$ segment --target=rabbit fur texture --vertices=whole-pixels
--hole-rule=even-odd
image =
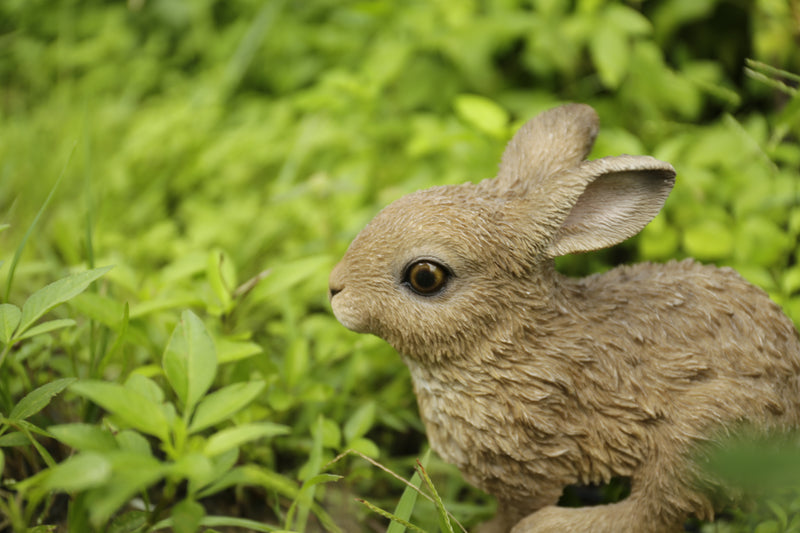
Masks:
[[[407,195],[382,210],[354,240],[330,277],[330,300],[336,318],[350,330],[377,335],[393,345],[409,368],[430,445],[443,459],[458,466],[467,481],[498,498],[497,517],[479,527],[481,533],[578,532],[680,532],[688,515],[712,520],[714,509],[694,459],[698,444],[712,442],[717,434],[744,425],[764,432],[789,430],[800,424],[800,340],[793,324],[767,295],[730,269],[705,266],[691,260],[617,267],[605,273],[577,279],[557,273],[553,257],[612,246],[638,233],[661,209],[675,181],[672,165],[646,156],[623,156],[586,160],[598,131],[598,117],[589,105],[569,104],[544,112],[526,123],[506,146],[497,178],[454,186],[440,186]],[[619,503],[578,508],[556,507],[565,485],[605,483],[615,475],[631,478],[631,494]]]

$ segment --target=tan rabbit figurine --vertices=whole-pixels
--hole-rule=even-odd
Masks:
[[[356,238],[330,276],[330,301],[337,319],[351,330],[378,335],[395,347],[410,370],[421,414],[432,447],[442,458],[458,466],[467,480],[498,498],[498,516],[481,527],[481,532],[680,532],[688,515],[713,518],[711,501],[699,487],[692,451],[722,429],[745,424],[765,431],[795,428],[800,422],[800,342],[794,325],[764,293],[730,269],[702,265],[691,261],[625,266],[577,280],[555,272],[553,257],[612,246],[636,234],[659,212],[673,185],[675,173],[670,164],[645,156],[619,156],[586,161],[598,130],[598,115],[587,105],[570,104],[545,112],[525,124],[508,144],[496,178],[475,184],[437,187],[407,195],[383,209]],[[619,503],[579,508],[555,507],[566,485],[604,483],[615,475],[631,478],[631,494]]]

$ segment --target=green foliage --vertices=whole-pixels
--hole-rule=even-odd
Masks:
[[[18,532],[56,526],[75,531],[194,531],[219,529],[358,531],[377,516],[348,495],[369,496],[372,507],[427,531],[450,530],[445,508],[468,528],[491,515],[492,506],[433,456],[415,483],[441,499],[414,498],[405,484],[369,462],[337,456],[350,448],[395,471],[410,471],[425,442],[407,372],[391,349],[379,340],[350,334],[328,313],[327,274],[356,232],[387,202],[417,188],[491,177],[506,139],[528,117],[563,100],[585,101],[598,108],[604,127],[592,156],[646,152],[674,163],[679,181],[662,214],[640,236],[611,251],[563,259],[559,267],[575,274],[608,268],[619,261],[666,260],[688,256],[733,267],[764,289],[800,323],[800,115],[797,1],[666,0],[655,2],[604,0],[541,0],[393,2],[162,0],[58,2],[12,0],[0,3],[0,273],[4,279],[0,318],[0,528]],[[764,496],[764,505],[737,515],[738,522],[769,531],[791,531],[797,513],[794,501]]]

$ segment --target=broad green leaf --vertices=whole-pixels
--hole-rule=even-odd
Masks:
[[[176,533],[195,533],[205,515],[205,510],[203,506],[194,500],[184,499],[173,507],[171,515],[173,523],[173,531]]]
[[[636,9],[620,4],[609,4],[604,12],[604,18],[607,23],[621,32],[630,35],[645,35],[651,33],[653,29],[651,22],[641,13]]]
[[[283,359],[284,367],[283,372],[287,389],[291,389],[304,380],[308,374],[310,363],[310,348],[308,340],[301,336],[297,336],[290,344]]]
[[[254,400],[261,392],[266,384],[262,381],[243,383],[235,383],[214,392],[205,397],[198,405],[188,432],[193,433],[214,425],[227,419]]]
[[[165,474],[167,467],[150,456],[121,451],[104,455],[111,462],[113,483],[108,483],[91,491],[88,497],[87,505],[90,510],[90,517],[93,524],[98,527],[106,522],[116,511],[136,494],[159,480]]]
[[[211,467],[207,473],[207,477],[193,475],[189,481],[188,488],[188,493],[193,495],[197,494],[199,490],[220,479],[233,469],[239,458],[239,448],[232,448],[226,452],[209,458]]]
[[[222,364],[241,360],[263,352],[263,348],[257,344],[252,342],[234,341],[219,338],[215,340],[217,351],[218,364]]]
[[[323,418],[321,426],[323,446],[329,448],[338,449],[341,447],[342,433],[338,424],[333,420],[327,418]]]
[[[734,254],[739,262],[766,267],[781,265],[787,254],[797,245],[790,236],[786,234],[779,226],[767,219],[759,216],[749,217],[735,228],[735,243]]]
[[[35,414],[48,405],[53,397],[58,394],[71,384],[75,382],[77,378],[63,378],[43,385],[32,391],[22,398],[15,406],[9,415],[9,419],[22,420],[26,419]]]
[[[182,320],[176,327],[169,341],[163,356],[162,364],[168,380],[183,404],[185,415],[192,412],[195,405],[211,385],[216,374],[217,361],[214,344],[203,323],[192,311],[185,311],[182,315]]]
[[[372,426],[375,420],[376,406],[375,401],[369,401],[363,405],[353,413],[344,426],[344,436],[347,443],[366,434]]]
[[[1,448],[0,451],[0,478],[4,477],[3,476],[4,469],[5,463],[5,456]]]
[[[70,306],[77,311],[80,315],[88,317],[114,330],[118,331],[121,326],[120,318],[124,313],[125,302],[118,300],[102,294],[90,291],[82,293],[70,301]]]
[[[168,473],[172,478],[177,477],[189,479],[190,481],[207,480],[213,472],[213,465],[210,458],[202,453],[191,452],[182,456],[176,462],[169,466]]]
[[[785,271],[781,280],[781,289],[787,294],[791,294],[796,292],[800,292],[800,266],[795,266]]]
[[[93,282],[109,271],[113,267],[109,266],[75,274],[54,282],[33,293],[23,305],[21,317],[17,335],[21,335],[37,320],[49,310],[81,293]]]
[[[125,382],[124,386],[128,389],[138,392],[153,402],[160,405],[164,400],[164,393],[160,386],[152,379],[138,372],[133,372]]]
[[[130,310],[130,319],[137,319],[161,311],[197,306],[202,306],[204,302],[195,292],[178,292],[178,295],[144,301],[132,306]]]
[[[69,492],[81,491],[104,484],[111,478],[111,464],[102,454],[94,452],[85,452],[69,458],[48,471],[42,482],[42,488],[47,491],[58,490]]]
[[[720,221],[708,220],[688,228],[685,232],[683,238],[683,245],[688,254],[702,261],[710,261],[722,259],[730,256],[734,247],[734,239],[731,228]]]
[[[630,58],[630,45],[627,35],[617,30],[614,26],[607,24],[601,24],[592,32],[589,44],[590,55],[599,77],[604,86],[610,89],[614,89],[618,87],[628,70]]]
[[[48,431],[53,434],[56,439],[76,450],[87,452],[91,451],[98,452],[104,452],[117,449],[117,444],[114,437],[108,429],[95,425],[79,423],[61,425],[49,426]]]
[[[364,437],[359,437],[348,442],[347,447],[368,457],[375,458],[379,457],[380,451],[377,445],[374,441]]]
[[[24,333],[16,338],[17,341],[22,340],[53,331],[66,327],[70,327],[75,325],[77,321],[70,319],[58,319],[50,321],[42,323],[30,328]]]
[[[152,455],[152,451],[148,439],[136,431],[129,429],[123,429],[114,435],[115,441],[120,450],[131,452],[143,456]]]
[[[6,304],[0,304],[0,342],[8,345],[20,321],[21,316],[21,312],[19,308],[12,304],[4,303]]]
[[[0,436],[0,447],[7,447],[24,446],[30,444],[30,440],[24,433],[19,431],[14,431]]]
[[[288,426],[266,422],[260,423],[253,423],[225,429],[213,434],[208,440],[204,449],[204,453],[209,456],[215,456],[253,440],[287,434],[291,431]]]
[[[455,110],[459,117],[472,126],[488,134],[500,137],[505,136],[510,117],[507,111],[495,102],[485,97],[471,94],[463,94],[456,97],[454,104]]]
[[[70,389],[75,393],[88,398],[116,417],[135,429],[157,437],[164,441],[168,441],[169,425],[161,407],[142,394],[115,383],[96,381],[82,381],[72,385]]]
[[[104,533],[138,533],[147,530],[148,519],[150,515],[147,511],[134,509],[129,511],[124,512],[118,515],[113,518]],[[82,529],[71,529],[68,531],[89,531],[89,526],[88,522]]]
[[[305,280],[322,272],[326,272],[331,268],[332,259],[329,255],[323,256],[314,256],[294,261],[285,262],[272,268],[269,273],[252,291],[250,298],[251,302],[257,302],[265,299],[276,293],[288,290]]]
[[[212,485],[204,489],[198,496],[202,498],[221,491],[233,486],[243,485],[250,486],[259,486],[293,500],[299,492],[296,482],[289,478],[278,473],[251,463],[232,469]]]

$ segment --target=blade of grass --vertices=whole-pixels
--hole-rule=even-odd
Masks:
[[[206,516],[200,520],[200,525],[208,527],[230,527],[242,529],[246,531],[269,532],[275,532],[284,531],[279,527],[270,525],[253,520],[224,516]],[[172,530],[173,526],[173,522],[172,518],[167,518],[155,524],[148,530],[149,532],[167,529]]]
[[[432,494],[439,518],[440,522],[440,530],[444,533],[454,533],[448,514],[441,499],[424,467],[418,459],[417,464],[417,472],[421,473],[422,476]]]
[[[424,530],[397,516],[384,510],[365,500],[361,499],[357,499],[358,502],[363,504],[372,511],[390,520],[391,520],[390,529],[394,526],[398,526],[400,531],[404,531],[407,529],[420,533],[426,533]],[[388,528],[387,533],[390,531]]]
[[[354,454],[360,457],[391,476],[400,481],[435,505],[435,501],[433,497],[425,493],[420,488],[415,486],[409,481],[394,472],[380,463],[356,450],[348,449],[341,453],[323,467],[323,470],[327,470],[332,465],[349,455]],[[448,511],[446,511],[451,521],[457,525],[463,533],[467,531],[461,523]]]
[[[783,77],[796,82],[800,82],[800,75],[781,69],[772,66],[763,62],[751,59],[746,59],[745,62],[746,66],[754,70],[761,70],[767,75]]]
[[[393,513],[397,520],[393,520],[385,533],[404,533],[407,527],[404,522],[409,520],[417,500],[422,479],[419,472],[415,472],[410,481],[411,486],[407,486],[402,495]],[[430,449],[428,449],[421,460],[421,464],[426,466],[430,457]]]
[[[4,297],[3,301],[7,302],[9,298],[12,284],[16,268],[28,240],[42,215],[49,205],[60,183],[64,177],[74,154],[77,144],[77,140],[72,147],[60,174],[33,220],[16,251],[9,266],[9,270]]]

